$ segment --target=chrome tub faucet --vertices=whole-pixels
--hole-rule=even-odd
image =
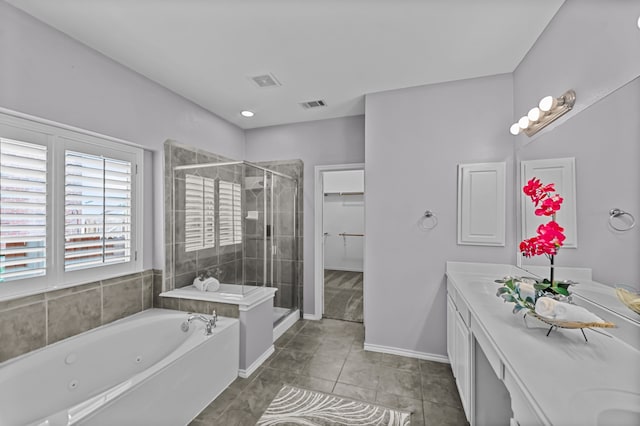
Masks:
[[[212,329],[216,327],[217,315],[214,309],[213,314],[213,318],[209,318],[201,314],[197,314],[189,313],[187,320],[182,323],[181,326],[182,331],[187,332],[189,328],[192,321],[197,320],[202,321],[205,325],[205,335],[212,335]]]

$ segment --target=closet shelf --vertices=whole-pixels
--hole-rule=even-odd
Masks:
[[[337,195],[341,196],[346,195],[364,195],[364,192],[325,192],[324,194],[325,196],[332,195]]]

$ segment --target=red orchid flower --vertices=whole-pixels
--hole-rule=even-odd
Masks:
[[[528,181],[527,185],[523,186],[523,192],[531,198],[535,206],[538,206],[539,202],[545,198],[548,197],[548,193],[556,191],[555,190],[554,184],[542,185],[539,179],[534,177]]]
[[[537,232],[540,240],[544,240],[547,244],[551,244],[557,247],[561,247],[563,243],[566,238],[563,233],[564,229],[556,222],[552,220],[546,224],[538,226]]]
[[[535,210],[535,214],[538,216],[551,216],[560,209],[561,205],[564,199],[557,194],[550,197],[547,196],[542,203],[541,207]]]

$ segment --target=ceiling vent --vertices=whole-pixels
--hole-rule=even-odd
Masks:
[[[281,85],[279,81],[271,74],[264,74],[266,75],[255,76],[250,78],[260,87],[276,87]]]
[[[306,109],[316,108],[321,107],[325,107],[327,103],[323,100],[314,100],[312,101],[308,101],[300,103],[300,105]]]

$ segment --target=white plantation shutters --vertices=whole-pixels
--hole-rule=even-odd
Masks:
[[[0,139],[0,282],[39,276],[46,274],[46,263],[47,250],[46,243],[47,221],[47,150],[46,146],[3,138]]]
[[[202,249],[215,247],[215,180],[193,175],[185,175],[185,252],[193,251]]]
[[[65,221],[64,270],[70,271],[109,264],[129,262],[131,257],[132,182],[132,162],[67,150],[65,154]]]
[[[220,246],[238,244],[242,242],[242,224],[241,201],[241,186],[240,184],[219,180],[219,200]]]

